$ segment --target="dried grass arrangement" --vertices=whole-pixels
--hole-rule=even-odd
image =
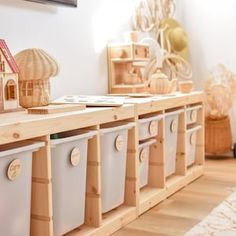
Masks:
[[[19,81],[19,86],[20,94],[19,92],[20,102],[21,106],[26,108],[49,105],[50,100],[50,83],[49,78],[58,75],[59,69],[57,62],[47,53],[44,50],[32,48],[33,49],[27,49],[22,51],[15,55],[15,59],[17,63],[20,70]]]
[[[225,65],[220,64],[211,72],[209,74],[204,86],[204,90],[206,95],[206,117],[215,120],[223,119],[229,115],[229,111],[232,107],[236,94],[236,75],[234,74],[224,66]]]
[[[232,136],[229,116],[229,112],[232,107],[233,103],[235,99],[236,91],[236,75],[226,68],[224,65],[220,64],[213,71],[209,73],[208,78],[205,83],[204,89],[206,96],[206,103],[205,101],[206,109],[206,126],[205,135],[206,153],[221,154],[232,150]]]

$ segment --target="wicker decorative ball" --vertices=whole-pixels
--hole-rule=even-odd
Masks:
[[[44,106],[49,104],[50,100],[50,83],[49,78],[57,75],[59,71],[59,67],[55,59],[54,59],[47,53],[41,49],[31,48],[33,49],[27,49],[22,51],[15,55],[15,59],[18,66],[20,70],[19,79],[19,90],[20,106],[27,108],[39,106]]]

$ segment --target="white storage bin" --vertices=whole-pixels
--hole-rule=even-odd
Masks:
[[[84,223],[85,205],[86,178],[87,162],[87,155],[88,139],[95,135],[97,131],[89,131],[84,133],[79,134],[72,136],[68,136],[74,133],[67,132],[58,135],[58,139],[51,140],[52,173],[52,184],[53,210],[54,236],[60,236],[78,227]]]
[[[193,165],[195,161],[196,147],[196,141],[197,131],[202,127],[200,126],[196,126],[196,127],[189,129],[186,132],[186,152],[187,166]]]
[[[156,142],[156,140],[154,139],[152,139],[140,144],[139,145],[139,163],[140,161],[139,168],[139,187],[141,188],[148,184],[148,178],[149,164],[149,160],[150,146]]]
[[[128,133],[128,129],[132,128],[134,125],[132,122],[127,124],[119,125],[115,124],[111,126],[100,130],[101,138],[101,189],[102,209],[102,213],[107,212],[116,207],[120,205],[124,202],[125,184],[126,169],[127,149]]]
[[[184,111],[182,110],[176,110],[178,111],[170,112],[165,114],[165,173],[166,177],[167,177],[175,173],[176,169],[176,160],[177,142],[178,130],[178,126],[179,114]]]
[[[143,140],[154,137],[158,134],[158,121],[164,116],[160,115],[156,115],[158,116],[147,117],[149,118],[143,118],[139,119],[138,124],[139,122],[139,140]]]
[[[0,193],[0,236],[29,236],[30,234],[31,196],[32,163],[32,152],[37,151],[40,147],[44,146],[44,142],[31,143],[27,142],[19,142],[21,143],[16,143],[0,146],[0,184],[1,188]]]
[[[196,123],[197,122],[197,118],[198,112],[202,107],[201,105],[197,105],[199,106],[194,106],[186,108],[186,123],[187,125]]]

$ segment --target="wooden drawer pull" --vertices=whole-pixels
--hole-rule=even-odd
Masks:
[[[139,156],[139,158],[140,162],[144,162],[148,157],[148,148],[145,148],[141,149]]]
[[[191,145],[195,145],[196,141],[196,134],[194,133],[193,132],[190,136],[190,140],[189,140]]]
[[[122,151],[124,147],[124,140],[123,136],[119,135],[118,135],[115,140],[115,147],[117,151]]]
[[[21,173],[22,171],[22,164],[20,160],[18,159],[16,159],[12,161],[9,165],[7,171],[7,175],[8,179],[12,181],[16,180]]]
[[[73,167],[74,165],[74,167],[78,166],[78,163],[79,165],[81,155],[79,147],[75,147],[71,152],[70,159],[70,161]]]
[[[151,121],[149,125],[149,131],[150,135],[155,135],[157,132],[157,128],[158,122],[156,121]]]
[[[197,117],[197,111],[196,110],[192,110],[190,114],[190,119],[191,121],[195,121]]]
[[[178,121],[174,120],[171,122],[170,129],[171,133],[175,133],[177,130],[177,122]]]

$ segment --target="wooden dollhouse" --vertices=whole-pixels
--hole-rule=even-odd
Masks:
[[[19,70],[15,61],[7,46],[6,42],[4,40],[0,39],[0,113],[4,112],[15,111],[19,109],[19,104],[18,85],[18,76]]]

